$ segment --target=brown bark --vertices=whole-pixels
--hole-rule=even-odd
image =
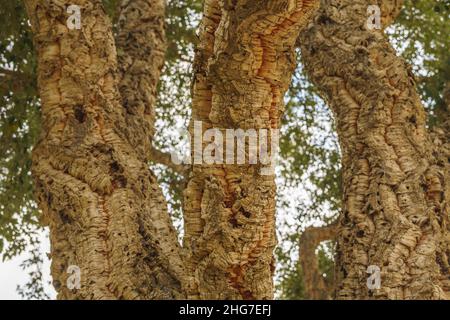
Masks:
[[[33,152],[33,171],[37,199],[43,214],[43,219],[50,227],[52,274],[59,299],[140,299],[184,297],[184,273],[179,245],[155,177],[149,170],[146,160],[150,145],[148,137],[152,132],[154,92],[162,63],[164,34],[162,28],[163,2],[158,0],[123,2],[121,28],[118,39],[121,67],[118,71],[117,55],[110,23],[99,0],[85,1],[27,0],[26,5],[32,26],[39,64],[38,76],[42,106],[42,134]],[[82,30],[68,30],[66,8],[74,3],[82,9]],[[69,290],[66,285],[68,265],[77,265],[81,270],[81,290]],[[149,44],[154,47],[138,54],[136,43],[142,46]],[[120,97],[118,88],[125,97]]]
[[[165,0],[123,0],[120,5],[118,24],[119,31],[116,38],[118,67],[120,77],[119,88],[122,99],[122,105],[126,110],[126,125],[130,127],[129,139],[134,149],[144,158],[150,158],[152,153],[152,139],[155,133],[155,110],[157,94],[157,86],[164,63],[166,48],[166,43],[164,26],[165,12]]]
[[[432,134],[432,138],[436,151],[437,157],[441,166],[442,166],[446,176],[446,199],[450,199],[450,83],[447,83],[444,89],[443,96],[443,104],[437,113],[438,121],[437,126],[433,129]]]
[[[161,0],[123,0],[119,7],[118,32],[116,39],[119,75],[120,79],[119,88],[122,99],[122,105],[126,110],[126,127],[131,128],[127,135],[132,146],[142,157],[164,165],[185,176],[187,168],[181,165],[174,164],[171,160],[170,155],[160,151],[153,146],[152,142],[155,131],[155,112],[157,93],[157,86],[165,60],[166,46],[166,40],[164,27],[165,11],[165,2]]]
[[[323,277],[320,273],[318,260],[315,251],[320,243],[327,240],[334,240],[337,232],[337,223],[333,223],[329,225],[321,227],[315,227],[307,228],[302,234],[299,241],[299,260],[303,273],[303,280],[305,288],[306,298],[313,300],[319,300],[330,299],[332,295],[331,289],[325,282]]]
[[[445,189],[445,176],[435,156],[430,138],[425,126],[426,114],[420,101],[410,69],[402,59],[398,57],[381,30],[367,30],[367,6],[378,3],[382,11],[384,28],[395,16],[401,1],[337,0],[323,0],[321,9],[314,21],[301,36],[302,57],[311,79],[320,89],[334,113],[342,152],[344,204],[338,227],[337,282],[337,297],[341,299],[449,299],[449,215]],[[370,264],[381,268],[381,290],[369,290],[367,286],[367,268]]]
[[[204,129],[212,128],[225,129],[263,129],[277,128],[283,110],[283,97],[289,85],[295,65],[294,50],[295,41],[299,31],[306,23],[319,1],[304,1],[272,0],[258,1],[250,0],[230,1],[206,0],[200,34],[200,44],[197,49],[194,67],[193,109],[192,121],[202,121]],[[274,177],[260,174],[260,165],[194,165],[192,175],[185,193],[185,233],[184,244],[189,252],[187,269],[192,276],[189,298],[228,299],[269,299],[273,297],[272,277],[274,269],[273,250],[275,246],[275,186]]]

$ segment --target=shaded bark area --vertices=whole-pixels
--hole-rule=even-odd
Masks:
[[[332,290],[325,282],[323,277],[320,273],[318,260],[315,252],[320,243],[327,240],[334,240],[337,232],[337,223],[333,223],[329,225],[321,227],[315,227],[307,228],[302,234],[299,240],[299,262],[302,268],[303,274],[303,279],[305,288],[306,298],[313,300],[321,300],[330,299],[332,296]]]
[[[50,228],[52,274],[59,299],[125,299],[182,298],[184,271],[181,261],[179,245],[155,177],[149,170],[146,160],[148,135],[152,133],[152,100],[161,63],[160,59],[162,48],[155,48],[153,53],[137,54],[133,42],[161,44],[162,30],[142,30],[144,24],[157,20],[156,28],[162,28],[163,1],[123,1],[121,27],[118,40],[121,52],[121,70],[117,68],[117,56],[110,23],[99,0],[85,1],[27,0],[26,5],[32,26],[39,64],[38,76],[42,108],[42,133],[33,153],[33,173],[37,200],[43,214],[43,220]],[[72,4],[80,5],[82,14],[81,30],[69,30],[66,25],[67,15],[66,8]],[[81,268],[81,290],[70,290],[66,284],[70,264]],[[120,98],[119,83],[121,92],[128,97]],[[147,72],[155,72],[149,77]]]
[[[436,149],[436,152],[439,163],[442,166],[446,176],[446,199],[450,199],[450,83],[447,83],[444,89],[443,94],[443,104],[437,113],[439,120],[438,125],[433,129],[432,134],[432,139]],[[449,205],[447,202],[447,206]]]
[[[135,150],[142,159],[147,159],[166,166],[182,175],[186,174],[187,167],[180,165],[172,163],[170,154],[162,152],[154,147],[152,143],[155,131],[157,88],[162,69],[164,65],[167,45],[164,25],[165,21],[165,0],[123,0],[119,6],[118,32],[116,36],[116,41],[119,77],[119,89],[122,100],[122,105],[126,110],[125,116],[126,126],[130,128],[127,137]],[[166,211],[165,205],[161,210]]]
[[[153,152],[152,139],[155,133],[155,110],[157,95],[157,86],[165,59],[166,47],[166,40],[164,27],[165,11],[165,0],[123,0],[119,7],[118,32],[116,39],[118,66],[120,77],[119,88],[122,99],[122,105],[126,110],[126,125],[130,127],[132,132],[128,135],[134,149],[145,158],[150,158]]]
[[[342,154],[344,198],[344,205],[338,226],[337,283],[337,299],[449,299],[449,212],[445,193],[446,177],[437,160],[430,137],[425,126],[427,117],[416,90],[414,78],[405,62],[398,57],[381,30],[367,30],[367,6],[379,3],[383,16],[382,23],[384,28],[395,18],[402,1],[330,0],[323,0],[321,9],[314,21],[301,36],[302,55],[309,76],[322,92],[335,116]],[[381,290],[368,290],[366,268],[372,264],[381,268]]]
[[[246,0],[230,1],[206,0],[200,32],[200,43],[197,49],[194,67],[194,79],[192,121],[203,121],[203,130],[214,128],[221,130],[239,128],[244,129],[263,129],[278,128],[283,108],[283,97],[289,85],[295,65],[294,46],[299,31],[306,23],[319,1],[284,0],[280,1],[269,0],[261,1]],[[257,165],[194,165],[184,199],[185,229],[184,244],[189,254],[187,268],[192,276],[189,297],[204,299],[271,299],[273,295],[272,277],[274,269],[273,250],[276,244],[275,231],[275,198],[276,188],[273,175],[261,175],[261,166]]]

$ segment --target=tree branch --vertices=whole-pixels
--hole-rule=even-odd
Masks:
[[[35,83],[33,75],[29,75],[19,71],[11,70],[0,68],[0,92],[4,92],[9,91],[17,92],[24,89],[28,87],[34,87]]]
[[[164,62],[166,50],[166,41],[164,25],[165,13],[165,0],[137,0],[133,1],[123,0],[119,6],[118,31],[116,38],[119,78],[119,89],[125,113],[126,133],[129,141],[143,161],[151,160],[165,165],[184,176],[184,167],[173,164],[169,156],[153,147],[152,142],[155,132],[155,108],[157,96],[157,88]],[[167,209],[167,204],[160,188],[155,181],[154,192],[160,200],[152,204],[159,213],[165,217],[164,221],[167,225],[163,227],[174,231]],[[174,239],[166,239],[160,242],[161,246],[170,241],[170,248],[176,248],[176,254],[167,252],[163,247],[161,251],[166,255],[161,259],[167,259],[170,255],[178,271],[183,269],[181,258],[181,248]],[[177,280],[180,282],[183,294],[186,285],[183,279],[184,274],[176,273]],[[177,290],[177,288],[165,288],[169,290]]]
[[[171,158],[171,154],[163,152],[151,145],[150,156],[150,160],[158,164],[162,164],[171,169],[175,172],[183,176],[186,176],[190,168],[190,166],[186,165],[178,165],[173,162]]]
[[[120,12],[118,22],[119,31],[116,38],[120,79],[119,86],[123,106],[126,112],[126,119],[128,127],[133,129],[128,132],[130,141],[142,157],[148,160],[151,154],[153,137],[155,132],[155,107],[157,96],[157,87],[164,62],[166,47],[164,24],[165,12],[165,2],[161,0],[137,0],[133,1],[123,0],[120,6]]]

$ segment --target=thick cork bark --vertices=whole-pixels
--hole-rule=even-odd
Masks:
[[[435,146],[435,150],[440,164],[442,166],[446,176],[446,199],[450,199],[450,82],[448,82],[444,88],[443,97],[443,101],[444,103],[441,109],[438,111],[437,115],[439,119],[438,125],[434,128],[431,134],[432,139]],[[449,204],[447,200],[447,207]]]
[[[124,1],[120,22],[121,28],[118,38],[121,66],[118,71],[117,56],[111,26],[100,1],[27,0],[26,4],[32,26],[39,64],[38,76],[42,108],[42,134],[33,152],[33,171],[37,199],[43,214],[43,220],[50,227],[52,274],[59,299],[125,299],[182,298],[184,272],[176,235],[167,212],[165,202],[154,176],[149,170],[145,160],[149,144],[148,137],[152,132],[154,92],[164,52],[162,22],[164,11],[162,1]],[[66,24],[68,5],[81,6],[82,21],[80,30],[69,30]],[[71,291],[66,284],[70,264],[81,268],[81,289]],[[162,46],[137,54],[138,46]]]
[[[410,69],[402,59],[398,57],[381,30],[367,30],[367,6],[378,3],[382,11],[382,23],[384,28],[394,19],[401,1],[337,0],[323,0],[321,9],[314,21],[301,36],[302,53],[307,70],[312,80],[322,92],[334,114],[342,152],[344,204],[338,227],[337,282],[337,299],[448,299],[450,294],[449,269],[449,214],[445,196],[445,175],[436,158],[433,146],[425,125],[427,117],[418,95]],[[381,289],[369,290],[367,284],[367,268],[372,265],[381,268]]]
[[[165,0],[123,0],[119,8],[120,12],[118,23],[119,32],[116,37],[116,41],[120,81],[119,86],[123,106],[126,110],[126,125],[132,129],[129,135],[133,148],[144,157],[149,158],[154,152],[152,145],[152,139],[155,133],[155,112],[157,93],[157,86],[165,59],[166,47],[166,40],[164,27],[165,11]]]
[[[283,109],[283,97],[289,85],[295,65],[295,41],[298,34],[318,5],[318,1],[294,0],[270,0],[262,1],[246,0],[230,1],[206,0],[200,32],[200,44],[197,49],[194,67],[193,108],[192,121],[202,121],[204,131],[209,128],[226,129],[277,129]],[[276,244],[275,231],[275,198],[276,188],[273,175],[261,175],[261,165],[194,165],[185,196],[185,231],[184,244],[189,253],[187,267],[191,276],[189,298],[212,299],[271,299],[273,295],[274,248]]]
[[[320,300],[331,299],[333,290],[325,281],[319,269],[319,263],[315,252],[320,243],[327,240],[335,240],[337,229],[337,223],[333,223],[322,227],[311,227],[306,229],[302,234],[299,240],[299,262],[302,268],[305,293],[306,299],[315,300]]]

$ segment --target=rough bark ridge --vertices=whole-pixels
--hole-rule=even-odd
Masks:
[[[305,290],[307,299],[318,300],[330,299],[332,295],[331,294],[332,289],[326,284],[322,275],[320,272],[318,260],[315,251],[320,243],[327,240],[335,240],[337,229],[337,223],[333,223],[329,225],[321,227],[312,227],[305,230],[302,234],[299,240],[299,261],[302,267]]]
[[[50,227],[52,264],[51,271],[59,298],[106,299],[183,298],[183,271],[177,239],[154,175],[149,170],[144,156],[147,150],[134,148],[140,144],[146,147],[152,119],[147,125],[137,117],[153,113],[147,109],[153,100],[143,94],[145,90],[153,91],[158,74],[144,75],[160,68],[160,60],[150,61],[132,51],[136,48],[127,39],[135,39],[141,43],[160,39],[160,33],[151,31],[141,31],[142,24],[154,19],[160,19],[162,1],[124,1],[123,15],[133,15],[144,20],[125,23],[119,37],[119,44],[123,45],[121,56],[122,66],[122,80],[118,76],[115,46],[110,24],[100,1],[27,0],[26,4],[35,37],[39,63],[38,75],[42,108],[43,129],[40,139],[33,152],[33,172],[38,203],[43,212],[43,219]],[[69,30],[66,25],[68,5],[80,5],[82,14],[82,26],[80,30]],[[66,285],[68,265],[77,265],[81,270],[81,290],[69,290]],[[127,103],[122,107],[118,88],[119,80],[122,93],[129,95],[129,88],[137,89],[133,96],[123,99]],[[151,57],[162,56],[158,51],[152,51]],[[146,67],[145,61],[153,64]]]
[[[245,0],[230,1],[206,0],[200,34],[200,44],[197,49],[194,67],[193,110],[192,120],[202,121],[204,130],[212,127],[220,129],[263,129],[277,128],[283,108],[283,97],[289,85],[295,65],[294,44],[299,31],[317,6],[318,1],[292,0],[267,0],[263,1]],[[206,299],[271,299],[273,294],[272,278],[274,267],[273,250],[276,243],[275,234],[275,186],[274,177],[261,175],[259,165],[194,165],[192,175],[185,193],[185,233],[184,244],[189,253],[188,268],[193,280],[188,297]]]
[[[395,16],[401,1],[337,0],[324,0],[317,16],[301,37],[302,55],[308,72],[313,82],[320,88],[335,116],[342,154],[344,193],[344,207],[340,218],[338,230],[337,283],[337,299],[442,299],[449,298],[449,215],[444,194],[445,182],[444,174],[435,157],[430,138],[425,126],[426,115],[416,90],[414,80],[406,63],[398,57],[381,30],[367,30],[367,6],[378,3],[382,11],[384,28]],[[366,286],[368,275],[366,271],[371,264],[381,268],[381,289],[372,291]]]
[[[157,85],[165,59],[166,43],[164,26],[165,12],[164,0],[123,0],[120,6],[120,14],[118,24],[119,31],[116,40],[118,59],[118,66],[121,79],[119,84],[119,88],[122,99],[122,104],[126,111],[127,126],[131,127],[130,141],[137,152],[148,158],[155,151],[152,147],[152,139],[154,135],[155,109],[157,94]]]
[[[447,83],[444,89],[443,96],[443,101],[444,103],[436,115],[439,117],[439,122],[437,126],[433,129],[432,135],[432,139],[435,146],[439,161],[440,164],[444,169],[446,176],[446,199],[450,199],[450,83]]]

